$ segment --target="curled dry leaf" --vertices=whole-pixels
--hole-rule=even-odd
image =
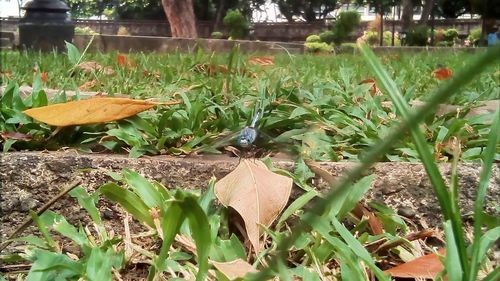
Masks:
[[[132,68],[136,66],[136,62],[132,59],[123,54],[118,54],[116,59],[119,66],[123,68],[124,67]]]
[[[390,269],[383,271],[389,274],[393,277],[408,278],[423,278],[432,279],[440,272],[445,268],[436,253],[432,253],[427,255],[419,257],[411,261],[401,264]],[[445,249],[441,249],[437,252],[441,255],[445,255]]]
[[[77,68],[86,73],[89,73],[93,71],[100,71],[107,75],[111,75],[114,74],[114,70],[109,67],[105,67],[101,65],[94,61],[84,61],[77,65]]]
[[[95,79],[88,81],[79,86],[79,90],[81,91],[85,91],[90,89],[94,87],[99,84],[99,81]]]
[[[369,79],[365,79],[360,82],[359,85],[363,84],[367,84],[371,85],[370,91],[370,95],[373,96],[374,96],[379,92],[379,88],[378,88],[374,79],[372,78],[367,78]]]
[[[260,246],[259,239],[261,235],[259,224],[269,227],[288,202],[292,187],[293,179],[271,172],[262,161],[244,159],[240,163],[233,171],[216,183],[215,188],[215,194],[218,199],[223,205],[231,207],[237,211],[244,221],[247,235],[256,253],[260,252]]]
[[[265,66],[274,65],[274,57],[252,57],[248,59],[248,63],[252,64],[257,65]]]
[[[0,136],[4,139],[6,140],[9,139],[21,140],[25,140],[27,141],[32,139],[33,137],[32,135],[20,133],[18,132],[0,132]]]
[[[90,124],[114,121],[129,117],[138,113],[149,109],[157,105],[172,105],[181,103],[181,101],[165,102],[160,103],[156,102],[123,98],[96,97],[89,99],[51,105],[25,110],[24,113],[36,120],[54,126],[65,126]]]
[[[440,67],[438,68],[432,72],[433,77],[439,80],[441,80],[450,79],[453,75],[453,71],[450,69],[446,67]]]
[[[48,81],[48,73],[46,72],[41,72],[40,75],[41,81],[45,83]]]
[[[241,259],[237,259],[229,262],[220,262],[212,261],[212,263],[217,270],[218,270],[225,275],[228,279],[232,280],[238,278],[242,278],[248,273],[254,273],[258,271],[247,262]]]

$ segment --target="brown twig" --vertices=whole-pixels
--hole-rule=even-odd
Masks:
[[[37,210],[36,214],[39,216],[48,209],[58,200],[73,189],[80,184],[81,180],[77,179],[72,182],[62,191],[45,204],[39,209]],[[12,239],[13,239],[23,231],[31,224],[33,220],[31,216],[30,216],[25,219],[25,220],[8,238],[7,240],[0,244],[0,252],[2,251],[9,245],[13,242]]]

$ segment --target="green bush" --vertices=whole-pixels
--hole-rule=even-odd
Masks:
[[[96,32],[89,27],[77,27],[79,26],[75,27],[75,34],[80,35],[97,35],[100,34]]]
[[[322,43],[323,42],[329,44],[333,43],[335,39],[335,35],[333,31],[324,31],[326,32],[322,32],[319,36]]]
[[[332,31],[334,34],[334,43],[339,44],[346,39],[347,39],[350,34],[353,30],[359,26],[361,19],[360,14],[356,11],[344,11],[340,12],[338,16],[334,26],[333,25]]]
[[[331,52],[333,51],[333,47],[330,45],[324,42],[306,42],[304,45],[307,52],[313,53],[326,52]]]
[[[223,33],[218,31],[215,31],[211,33],[211,38],[216,39],[222,39],[223,35]]]
[[[249,29],[249,23],[243,14],[238,10],[228,10],[223,20],[224,25],[229,29],[229,34],[231,38],[236,39],[241,39],[247,36]]]
[[[424,25],[419,25],[421,26],[417,26],[410,28],[407,32],[405,41],[405,45],[414,46],[426,46],[428,42],[428,39],[429,31],[428,27]]]
[[[449,41],[439,41],[434,44],[438,47],[449,47],[453,46],[454,43]]]
[[[363,37],[363,38],[366,43],[371,46],[378,45],[380,40],[379,37],[379,33],[374,31],[367,31]],[[390,31],[385,31],[383,37],[383,42],[384,46],[392,46],[392,32]],[[394,45],[396,46],[400,46],[401,44],[400,39],[396,36],[394,39]]]
[[[319,35],[309,35],[306,39],[306,43],[315,43],[313,42],[320,43],[321,41],[321,39]]]
[[[444,33],[444,35],[443,40],[449,42],[454,42],[455,39],[459,37],[458,36],[459,34],[457,29],[447,29]]]
[[[469,36],[468,35],[468,40],[472,42],[472,43],[477,42],[481,39],[482,33],[482,29],[480,28],[476,28],[471,30]]]

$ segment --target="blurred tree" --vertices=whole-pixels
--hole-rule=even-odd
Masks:
[[[308,22],[312,22],[317,20],[326,18],[329,13],[337,9],[340,5],[342,1],[332,0],[272,0],[272,2],[277,4],[281,13],[282,13],[289,22],[293,22],[295,19],[295,17],[299,17]]]
[[[193,7],[193,0],[184,0],[180,1],[174,0],[162,0],[162,4],[170,26],[172,37],[191,38],[197,38],[196,23]]]
[[[378,33],[379,33],[379,42],[380,46],[383,46],[383,23],[384,15],[390,12],[392,7],[396,6],[400,4],[401,0],[355,0],[358,5],[369,5],[380,17],[380,29]]]
[[[70,9],[70,12],[73,18],[88,18],[94,16],[99,16],[103,15],[105,9],[113,6],[115,0],[96,0],[92,1],[80,0],[65,0]]]

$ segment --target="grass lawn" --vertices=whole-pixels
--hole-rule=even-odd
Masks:
[[[20,132],[31,136],[29,141],[13,140],[10,149],[57,149],[63,146],[74,146],[86,151],[100,152],[109,151],[122,152],[129,151],[131,156],[146,154],[189,154],[194,150],[216,152],[226,145],[233,144],[234,135],[249,122],[257,108],[264,108],[264,117],[256,124],[261,133],[255,144],[266,150],[282,150],[298,152],[317,160],[358,159],[364,149],[385,135],[391,125],[397,122],[395,107],[387,103],[389,99],[382,89],[373,96],[372,84],[359,82],[374,77],[361,55],[314,56],[310,55],[282,55],[275,57],[274,65],[263,66],[249,63],[248,56],[235,51],[221,55],[199,52],[192,54],[130,54],[120,60],[117,53],[86,53],[81,61],[93,61],[112,70],[112,75],[99,70],[87,72],[77,69],[66,54],[15,52],[2,52],[2,85],[33,85],[37,70],[41,75],[40,84],[50,89],[93,91],[125,95],[136,99],[159,98],[163,100],[182,99],[185,103],[170,107],[159,107],[122,121],[88,126],[67,127],[47,141],[53,129],[15,114],[3,112],[0,121],[0,132]],[[437,160],[448,160],[447,144],[450,138],[456,136],[461,142],[464,150],[463,159],[478,159],[489,131],[484,123],[488,116],[465,117],[469,107],[482,100],[498,99],[499,67],[489,69],[454,96],[450,103],[464,106],[463,110],[428,120],[423,128]],[[441,65],[453,70],[461,69],[472,54],[464,53],[387,54],[381,57],[382,62],[407,100],[426,100],[432,90],[444,82],[433,77],[432,72]],[[385,161],[415,161],[417,156],[409,136],[402,136],[401,140],[385,157]],[[58,94],[51,102],[61,102],[68,98]],[[29,97],[24,103],[26,108],[33,105]]]

